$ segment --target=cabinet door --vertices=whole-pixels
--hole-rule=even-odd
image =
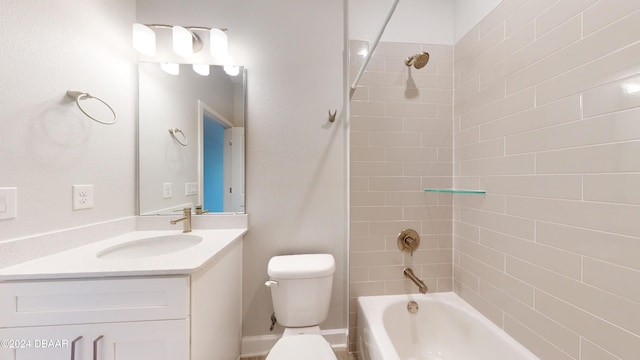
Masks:
[[[84,355],[89,353],[90,342],[86,335],[90,333],[91,325],[66,325],[64,326],[28,327],[18,328],[10,328],[0,329],[0,360],[68,360],[72,359],[77,360],[89,359]],[[76,354],[71,354],[73,349]]]
[[[189,360],[189,319],[177,320],[126,323],[118,323],[94,325],[92,332],[93,336],[89,345],[93,348],[93,344],[95,340],[97,353],[94,360]]]
[[[188,360],[190,355],[189,350],[189,319],[175,320],[119,323],[33,327],[0,329],[0,360],[162,360]]]

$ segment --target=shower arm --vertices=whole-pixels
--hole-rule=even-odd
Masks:
[[[389,10],[384,22],[372,44],[368,47],[368,52],[361,67],[356,76],[351,86],[351,90],[355,90],[358,83],[371,57],[379,42],[381,37],[385,30],[395,10],[399,0],[394,0]]]

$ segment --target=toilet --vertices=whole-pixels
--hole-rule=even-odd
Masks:
[[[297,255],[274,256],[268,263],[268,274],[271,279],[264,284],[271,289],[274,311],[278,323],[285,327],[283,335],[272,348],[267,355],[266,360],[333,360],[337,359],[330,345],[320,334],[319,324],[325,320],[328,314],[331,296],[333,275],[335,271],[335,260],[331,254],[301,254]]]

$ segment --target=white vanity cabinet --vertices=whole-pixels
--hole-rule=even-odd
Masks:
[[[112,360],[157,359],[164,360],[189,359],[189,323],[190,284],[188,276],[168,277],[126,278],[12,282],[0,283],[0,342],[0,360],[73,359]]]
[[[160,274],[128,276],[109,275],[78,278],[0,281],[0,360],[223,360],[236,360],[240,354],[242,290],[242,242],[238,241],[226,247],[199,268],[190,270],[184,274]]]

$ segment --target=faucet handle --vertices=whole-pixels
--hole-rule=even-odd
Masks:
[[[420,236],[415,230],[411,229],[406,229],[398,234],[397,241],[398,248],[402,251],[409,251],[411,256],[415,250],[419,247],[420,241]]]

